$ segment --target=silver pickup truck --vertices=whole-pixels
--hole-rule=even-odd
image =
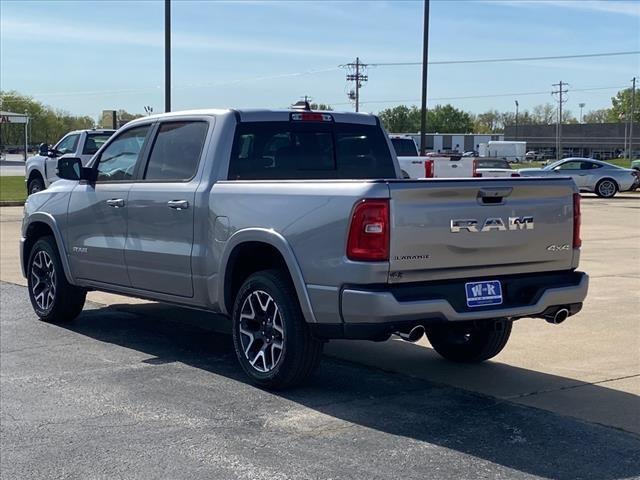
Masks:
[[[42,320],[53,322],[70,321],[81,313],[87,290],[107,291],[221,313],[232,319],[234,346],[241,366],[255,384],[279,389],[301,381],[318,366],[324,341],[340,338],[382,341],[395,334],[413,342],[425,334],[437,352],[451,361],[478,362],[496,356],[506,344],[514,320],[530,316],[558,324],[579,311],[587,292],[588,275],[577,271],[580,249],[580,196],[570,178],[528,178],[437,180],[403,180],[389,140],[375,115],[298,110],[202,110],[157,115],[136,120],[119,129],[84,168],[80,159],[64,158],[58,164],[60,180],[45,191],[31,195],[26,203],[21,242],[21,260],[33,309]]]

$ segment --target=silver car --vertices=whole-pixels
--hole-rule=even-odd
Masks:
[[[581,191],[592,192],[603,198],[612,198],[617,192],[630,190],[637,187],[638,178],[631,169],[621,167],[605,162],[593,159],[583,158],[567,158],[550,164],[542,168],[529,168],[517,170],[523,177],[543,177],[570,176]]]

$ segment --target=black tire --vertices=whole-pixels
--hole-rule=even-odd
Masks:
[[[427,336],[434,349],[444,358],[451,361],[465,363],[478,363],[492,358],[502,351],[510,336],[512,328],[512,321],[495,320],[485,322],[479,325],[451,325],[435,327],[427,332]]]
[[[613,198],[619,189],[617,184],[614,180],[607,178],[601,180],[596,184],[595,191],[596,195],[602,198]]]
[[[86,290],[68,283],[61,263],[55,239],[50,236],[45,236],[36,241],[31,250],[27,266],[27,276],[29,297],[34,310],[41,320],[53,323],[60,323],[74,320],[81,312],[85,302]]]
[[[280,389],[293,386],[300,383],[310,376],[319,363],[322,354],[323,342],[313,337],[301,311],[296,292],[287,275],[279,270],[264,270],[251,275],[243,284],[236,297],[232,314],[234,347],[241,366],[253,383],[259,386],[272,389]],[[279,342],[283,348],[278,347]]]
[[[29,180],[27,188],[28,194],[29,195],[36,193],[45,189],[45,187],[43,179],[38,176],[36,176]]]

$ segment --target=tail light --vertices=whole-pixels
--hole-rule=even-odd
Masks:
[[[434,176],[434,161],[432,160],[425,160],[424,162],[425,174],[425,178],[433,178]]]
[[[518,173],[513,173],[509,176],[514,177],[520,177],[522,176]]]
[[[363,261],[387,261],[389,257],[389,199],[365,199],[357,203],[354,209],[348,236],[347,249],[347,256],[350,260]]]
[[[482,177],[482,174],[477,172],[478,165],[478,161],[479,160],[475,159],[473,161],[473,167],[472,176],[475,177]]]
[[[581,224],[581,198],[579,193],[574,193],[573,196],[573,248],[580,248],[582,244],[580,232]]]

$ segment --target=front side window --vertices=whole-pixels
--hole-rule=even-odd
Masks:
[[[238,125],[231,156],[228,179],[232,180],[295,179],[336,179],[395,178],[395,171],[386,139],[382,131],[377,126],[335,123],[329,124],[320,123],[298,124],[291,122],[251,122]]]
[[[56,150],[61,154],[66,154],[75,152],[79,138],[79,134],[72,134],[65,137],[55,146],[55,150]]]
[[[97,181],[101,182],[116,181],[125,181],[133,179],[135,167],[141,154],[146,137],[150,127],[146,125],[125,131],[112,141],[101,154],[97,168]]]
[[[582,162],[574,161],[570,161],[572,162],[567,162],[557,167],[560,170],[580,170],[581,168]]]
[[[189,122],[169,122],[161,124],[154,142],[144,177],[145,180],[180,181],[185,181],[190,179],[195,175],[202,152],[208,127],[208,123],[201,121],[193,121]]]
[[[92,155],[96,153],[102,146],[113,134],[111,133],[95,133],[91,134],[88,134],[83,150],[82,155]]]

